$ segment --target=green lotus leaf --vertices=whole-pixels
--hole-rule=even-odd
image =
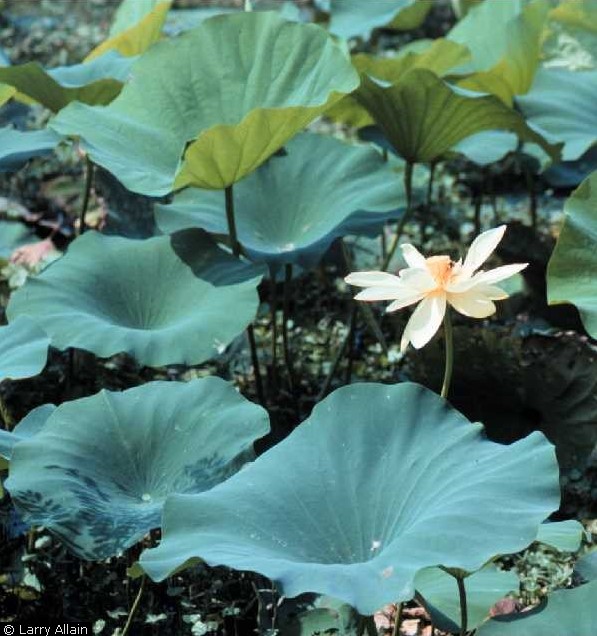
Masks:
[[[508,49],[512,45],[511,38],[512,21],[518,17],[527,3],[526,0],[510,0],[506,2],[480,2],[477,6],[471,7],[464,18],[457,22],[447,35],[448,39],[466,46],[470,51],[472,55],[471,61],[461,67],[460,72],[487,71],[498,64],[507,55]]]
[[[50,125],[61,134],[80,135],[92,160],[113,173],[131,191],[158,196],[189,185],[216,189],[231,185],[255,169],[299,131],[357,85],[358,78],[344,52],[321,27],[288,22],[272,11],[216,16],[175,39],[158,43],[139,59],[132,71],[133,77],[116,100],[106,108],[91,108],[82,104],[73,104],[58,115]]]
[[[0,260],[8,260],[15,249],[21,246],[34,241],[37,236],[27,226],[17,221],[0,221]]]
[[[333,634],[337,636],[357,636],[359,625],[359,615],[351,606],[329,596],[309,595],[304,595],[295,599],[286,599],[279,609],[277,616],[277,624],[282,635],[287,636],[311,636]]]
[[[272,269],[289,262],[308,269],[318,262],[334,239],[349,234],[378,233],[387,220],[398,217],[405,204],[400,175],[396,172],[398,162],[384,162],[381,154],[372,148],[352,145],[321,135],[302,133],[285,145],[286,155],[272,158],[235,186],[237,235],[248,257],[255,262],[266,262]],[[214,234],[228,234],[223,192],[189,189],[175,197],[173,204],[156,206],[156,219],[161,231],[171,232],[190,227],[200,227]]]
[[[26,417],[22,419],[12,431],[8,431],[0,429],[0,457],[6,460],[10,460],[15,445],[20,442],[31,437],[39,432],[46,422],[56,408],[53,404],[45,404],[34,409],[28,413]]]
[[[518,146],[518,138],[514,133],[488,130],[477,133],[460,141],[449,151],[464,155],[469,160],[478,165],[487,165],[498,161],[502,159],[508,154],[515,151]]]
[[[425,68],[432,71],[440,77],[444,75],[455,66],[464,62],[470,58],[470,53],[466,46],[441,38],[435,40],[417,40],[402,48],[396,57],[381,57],[363,53],[354,54],[351,59],[354,66],[360,74],[366,74],[391,83],[397,83],[406,72],[414,68]],[[358,128],[368,126],[374,122],[373,116],[350,94],[324,113],[327,118]]]
[[[252,321],[258,306],[257,288],[261,272],[254,266],[243,263],[217,247],[205,233],[199,230],[188,230],[172,235],[139,240],[108,236],[89,231],[72,243],[66,255],[53,263],[37,277],[28,279],[27,283],[12,295],[7,312],[11,320],[21,315],[30,315],[45,329],[56,348],[79,347],[104,358],[125,351],[145,365],[156,366],[171,364],[197,364],[217,354]]]
[[[252,454],[253,441],[269,432],[268,417],[265,410],[243,398],[232,385],[218,378],[209,377],[185,383],[169,382],[152,382],[120,393],[104,391],[90,397],[64,403],[55,410],[37,434],[15,445],[11,457],[9,477],[5,485],[23,518],[29,523],[46,526],[60,537],[73,552],[82,558],[94,560],[112,556],[136,543],[151,529],[159,526],[163,503],[170,493],[197,493],[211,488],[237,470]]]
[[[0,172],[12,172],[18,169],[31,158],[50,154],[63,138],[50,130],[22,131],[9,128],[0,128]]]
[[[562,552],[575,552],[580,548],[585,532],[582,524],[575,520],[568,520],[559,522],[546,522],[540,525],[536,540],[541,543],[551,546]]]
[[[368,40],[374,29],[386,26],[400,30],[408,30],[416,28],[421,24],[432,6],[432,2],[428,0],[369,0],[365,3],[360,0],[331,0],[330,5],[331,17],[329,27],[330,32],[343,38],[361,37]]]
[[[139,0],[127,1],[120,7],[110,33],[110,37],[99,45],[84,60],[88,62],[108,52],[114,50],[126,57],[130,57],[140,55],[161,38],[161,31],[171,4],[171,0],[156,3],[139,2]],[[133,4],[137,5],[134,9],[130,9]]]
[[[527,95],[519,97],[516,101],[528,122],[547,136],[550,140],[563,142],[562,159],[566,161],[576,160],[597,142],[597,71],[581,71],[577,72],[564,69],[544,68],[537,72],[532,88]]]
[[[573,27],[584,29],[597,33],[597,3],[593,0],[564,0],[551,10],[549,15],[551,19]]]
[[[5,84],[0,84],[0,106],[4,104],[13,97],[16,93],[16,89],[12,86]]]
[[[13,86],[26,101],[39,103],[54,112],[58,112],[70,103],[76,101],[88,104],[108,104],[118,95],[124,82],[128,77],[133,60],[122,56],[115,52],[110,52],[86,63],[46,70],[37,63],[31,62],[25,64],[0,68],[0,81]]]
[[[140,564],[154,580],[160,580],[193,557],[239,569],[258,572],[281,584],[285,596],[292,597],[305,592],[328,594],[355,607],[363,615],[371,614],[385,603],[412,599],[415,576],[420,569],[440,564],[473,572],[496,554],[516,552],[535,538],[538,524],[559,504],[558,470],[553,448],[539,432],[507,447],[487,441],[481,425],[472,424],[437,395],[418,385],[408,383],[395,385],[357,384],[339,389],[316,406],[310,418],[283,441],[235,476],[207,493],[189,497],[169,497],[164,510],[163,540],[158,548],[144,552]]]
[[[488,70],[477,72],[458,82],[459,86],[480,92],[486,92],[497,96],[508,105],[512,105],[513,96],[527,93],[531,86],[539,63],[543,32],[548,12],[548,6],[545,0],[537,0],[526,6],[515,16],[507,22],[507,37],[503,40],[504,34],[498,26],[497,30],[494,23],[487,31],[484,46],[484,52],[491,48],[493,38],[497,36],[506,45],[503,55],[495,65]],[[516,2],[502,3],[489,2],[484,9],[480,8],[470,13],[464,21],[458,25],[457,29],[472,18],[470,27],[478,26],[474,18],[478,12],[485,12],[487,18],[494,14],[496,19],[505,11],[497,5],[504,4],[516,4]]]
[[[0,328],[0,382],[7,379],[17,380],[38,375],[45,367],[50,339],[33,321],[25,317],[19,317],[6,326]]]
[[[578,308],[584,327],[593,338],[597,338],[597,292],[595,288],[595,281],[597,274],[597,218],[595,212],[597,208],[597,171],[591,174],[573,193],[564,206],[565,220],[557,243],[548,265],[547,276],[547,290],[549,304],[572,303]]]
[[[597,605],[595,601],[597,594],[597,580],[576,588],[557,591],[553,593],[537,608],[529,611],[492,619],[480,627],[476,636],[594,636],[597,632]]]
[[[597,549],[594,549],[580,557],[575,566],[575,572],[579,574],[587,581],[597,581]]]
[[[487,130],[506,130],[516,133],[520,139],[537,143],[554,158],[558,156],[558,148],[549,144],[538,134],[528,127],[521,116],[494,96],[475,93],[452,87],[427,69],[411,69],[395,84],[381,83],[365,75],[359,89],[354,93],[355,97],[370,113],[399,154],[408,162],[430,162],[438,158],[460,141],[476,133]]]
[[[431,616],[435,627],[448,632],[460,632],[461,616],[458,587],[456,579],[452,576],[439,568],[428,568],[421,571],[416,575],[415,584],[417,590],[425,607]],[[502,571],[493,566],[487,566],[467,577],[464,581],[467,598],[467,620],[468,629],[474,629],[486,619],[492,606],[499,600],[512,592],[518,592],[519,586],[518,576],[513,571]]]

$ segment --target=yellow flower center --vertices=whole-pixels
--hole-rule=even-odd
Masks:
[[[439,288],[443,288],[450,280],[452,276],[452,268],[454,263],[453,263],[448,255],[440,255],[438,256],[433,256],[426,259],[426,265],[429,272],[430,272],[437,283]]]

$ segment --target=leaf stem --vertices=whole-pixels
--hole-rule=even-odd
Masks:
[[[357,632],[358,636],[377,636],[377,631],[374,620],[373,616],[360,616],[359,618]]]
[[[456,579],[458,587],[459,595],[461,623],[460,630],[460,636],[466,636],[468,629],[468,621],[467,600],[466,593],[464,577],[456,576]]]
[[[391,246],[386,256],[381,269],[383,271],[387,271],[398,245],[399,241],[404,229],[406,223],[410,217],[412,210],[412,180],[414,163],[408,162],[405,164],[404,175],[404,185],[406,197],[406,209],[399,221],[396,230]]]
[[[82,235],[86,229],[86,224],[85,219],[89,204],[92,185],[93,181],[94,167],[94,163],[90,160],[88,154],[85,157],[85,187],[82,204],[79,216],[78,236]]]
[[[292,274],[292,264],[288,263],[285,266],[285,275],[283,293],[283,313],[282,330],[284,359],[289,381],[290,391],[296,402],[296,386],[294,370],[289,342],[288,328],[288,324],[290,309]]]
[[[141,581],[138,592],[132,606],[127,618],[127,621],[123,630],[120,636],[126,636],[128,633],[133,621],[134,616],[137,610],[141,600],[145,587],[147,578],[144,574]]]
[[[450,309],[446,308],[444,319],[445,353],[445,366],[444,377],[441,392],[441,397],[447,399],[450,387],[452,377],[454,353],[452,324],[451,320]]]
[[[233,256],[240,256],[241,252],[241,247],[237,237],[236,225],[235,221],[234,208],[233,185],[225,187],[225,202],[227,222]]]
[[[400,628],[402,620],[403,608],[403,603],[401,602],[396,605],[396,610],[394,618],[394,625],[392,633],[392,636],[399,636],[400,632]]]
[[[271,381],[273,394],[277,391],[277,337],[277,288],[276,271],[272,268],[270,268],[270,281],[271,285],[270,300],[271,322],[271,356],[272,360],[271,373]]]

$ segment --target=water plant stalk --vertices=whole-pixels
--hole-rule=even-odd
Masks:
[[[242,250],[237,235],[234,211],[234,202],[233,185],[225,187],[225,203],[226,215],[232,251],[236,257],[240,257]],[[251,323],[247,328],[251,359],[255,378],[256,394],[261,405],[265,405],[265,400],[257,351],[256,342],[253,325]]]
[[[271,377],[272,391],[276,392],[278,383],[277,362],[277,338],[278,334],[277,325],[277,288],[276,271],[272,268],[270,268],[270,279],[271,283],[270,300],[271,324],[271,356],[272,360],[271,367]]]
[[[128,615],[126,624],[120,636],[126,636],[128,633],[132,624],[135,615],[137,611],[145,588],[147,577],[143,574],[141,581],[138,592],[136,596],[130,611]]]
[[[82,235],[86,229],[86,223],[85,219],[89,204],[93,180],[94,170],[94,165],[87,155],[85,157],[85,186],[82,204],[79,216],[79,220],[78,235]]]
[[[446,308],[443,324],[444,326],[445,348],[445,368],[443,381],[441,391],[441,397],[447,399],[450,387],[452,377],[454,353],[453,340],[453,332],[451,318],[450,309]]]
[[[358,621],[357,636],[377,636],[377,630],[373,616],[360,616]]]
[[[457,585],[458,585],[460,608],[460,614],[461,618],[460,623],[461,624],[460,631],[460,636],[466,636],[468,629],[468,618],[467,601],[465,585],[464,579],[460,576],[456,576]]]
[[[396,250],[405,226],[412,212],[412,181],[414,164],[411,162],[406,162],[404,170],[404,184],[406,199],[406,209],[397,226],[393,241],[380,270],[387,271]]]
[[[283,294],[283,315],[282,330],[284,358],[288,376],[290,390],[296,401],[296,383],[293,363],[290,348],[288,330],[288,323],[289,319],[292,281],[292,264],[288,263],[285,266],[285,274]]]
[[[392,636],[399,636],[400,632],[400,628],[402,621],[403,607],[403,603],[401,602],[397,604],[394,619],[394,626],[392,632]]]

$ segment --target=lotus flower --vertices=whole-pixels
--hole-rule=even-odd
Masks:
[[[442,324],[448,304],[465,316],[476,318],[485,318],[497,311],[493,301],[506,299],[509,295],[495,284],[523,270],[529,263],[510,264],[486,271],[478,270],[494,251],[504,235],[507,226],[503,225],[479,235],[473,242],[464,260],[454,262],[446,254],[426,258],[411,244],[400,245],[408,267],[400,271],[398,275],[377,271],[351,273],[344,279],[348,284],[366,288],[355,296],[355,300],[370,301],[393,300],[385,311],[390,312],[418,303],[406,326],[401,342],[403,352],[411,342],[417,350],[428,343]]]

